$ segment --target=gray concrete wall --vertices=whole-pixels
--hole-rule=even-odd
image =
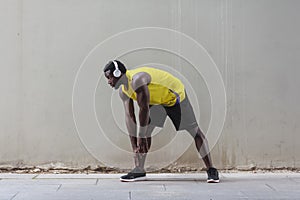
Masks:
[[[255,166],[263,168],[300,167],[299,127],[300,109],[298,103],[300,99],[299,89],[300,39],[299,8],[300,2],[295,0],[223,0],[182,1],[168,0],[164,1],[116,0],[107,1],[103,0],[0,0],[0,64],[1,68],[0,79],[1,94],[0,103],[0,166],[54,166],[79,167],[104,165],[88,152],[94,148],[82,143],[78,133],[73,119],[72,104],[72,94],[76,75],[85,58],[96,45],[113,35],[123,31],[139,27],[162,27],[182,32],[190,36],[204,47],[217,65],[223,79],[227,96],[227,114],[224,128],[217,143],[212,149],[212,154],[215,165],[219,168],[250,168]],[[159,63],[163,66],[177,66],[176,70],[184,76],[195,92],[195,96],[200,113],[197,117],[204,131],[208,130],[211,108],[208,90],[202,77],[193,77],[194,72],[188,63],[177,56],[158,50],[145,49],[125,54],[120,57],[128,66],[138,66],[145,63]],[[99,121],[114,125],[108,130],[118,134],[120,130],[106,115],[112,109],[103,107],[114,93],[105,84],[105,80],[101,77],[95,93],[95,109]],[[132,162],[109,149],[107,142],[99,139],[97,149],[118,166],[128,166]],[[177,166],[204,166],[199,160],[193,145],[173,164]],[[154,149],[168,143],[168,137],[175,137],[174,129],[168,120],[165,130],[158,133],[163,136],[155,141]],[[120,137],[110,134],[110,140],[122,149],[130,151],[129,142],[123,133]],[[164,161],[164,154],[152,160],[151,166]],[[122,107],[117,107],[117,120],[122,119]],[[174,38],[173,42],[181,51],[181,42]],[[115,46],[108,46],[105,53],[109,55]],[[118,101],[113,97],[113,104],[118,106]],[[106,63],[93,63],[97,67]],[[94,72],[101,74],[101,67]],[[124,128],[124,122],[118,122],[120,126]],[[187,91],[192,96],[193,92]]]

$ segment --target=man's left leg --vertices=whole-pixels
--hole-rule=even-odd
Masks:
[[[196,147],[207,168],[211,168],[213,166],[212,163],[209,150],[208,143],[206,138],[200,128],[198,126],[194,128],[187,131],[193,136],[194,136],[194,139]]]
[[[196,147],[207,168],[208,168],[207,172],[208,176],[207,182],[211,183],[212,182],[219,182],[218,172],[216,168],[213,167],[212,160],[211,160],[209,148],[207,140],[204,135],[199,126],[196,119],[193,108],[189,100],[187,94],[186,97],[180,104],[175,104],[174,106],[170,107],[165,107],[166,110],[168,115],[171,119],[177,131],[180,130],[187,130],[194,139]]]
[[[213,167],[213,166],[210,154],[208,142],[205,136],[199,127],[198,125],[197,127],[187,130],[194,138],[195,144],[198,151],[208,170],[207,171],[208,177],[207,182],[210,183],[217,183],[219,182],[219,178],[217,169]]]

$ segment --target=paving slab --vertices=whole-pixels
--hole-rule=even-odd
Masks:
[[[13,198],[19,193],[17,192],[4,191],[0,189],[0,200],[14,199]]]
[[[53,200],[57,199],[61,200],[104,199],[111,199],[116,200],[120,199],[133,200],[139,199],[148,200],[169,199],[175,200],[212,199],[212,200],[221,199],[300,199],[300,173],[252,173],[245,172],[241,173],[220,173],[221,182],[217,184],[210,184],[206,183],[206,173],[176,174],[147,174],[147,181],[128,183],[120,182],[119,177],[124,174],[42,174],[38,175],[18,174],[1,174],[0,187],[0,200],[28,200]]]
[[[120,174],[41,174],[37,176],[36,175],[36,179],[96,179],[103,178],[112,179],[119,178],[120,176]]]
[[[8,173],[0,173],[0,179],[31,179],[37,176],[39,174],[24,174]]]
[[[0,187],[5,187],[5,185],[54,185],[67,184],[65,185],[73,184],[90,185],[94,185],[96,184],[98,180],[96,179],[2,179],[4,180],[0,181]]]

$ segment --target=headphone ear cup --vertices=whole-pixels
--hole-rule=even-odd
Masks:
[[[118,78],[119,77],[121,76],[121,71],[119,69],[115,69],[117,70],[114,70],[113,75]]]
[[[117,61],[113,60],[115,61],[112,61],[115,67],[115,70],[113,72],[114,77],[118,78],[119,77],[120,77],[122,73],[121,72],[118,67]]]

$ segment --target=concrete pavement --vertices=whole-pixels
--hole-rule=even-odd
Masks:
[[[120,174],[22,174],[0,174],[0,200],[19,200],[23,199],[34,200],[38,199],[45,200],[52,200],[56,199],[65,200],[69,199],[76,200],[106,199],[121,200],[133,200],[140,199],[145,200],[168,199],[172,200],[205,199],[281,199],[300,199],[300,173],[289,172],[287,173],[263,173],[242,172],[237,173],[220,173],[221,182],[216,184],[210,184],[206,183],[206,173],[176,174],[147,174],[147,181],[130,183],[119,182]]]

